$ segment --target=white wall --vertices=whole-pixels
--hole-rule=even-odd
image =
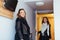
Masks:
[[[54,16],[55,20],[54,18],[55,22],[55,40],[60,40],[60,0],[54,0]]]
[[[12,19],[10,19],[0,16],[0,40],[14,40],[14,36],[15,32],[14,27],[14,25],[13,27],[14,23]]]

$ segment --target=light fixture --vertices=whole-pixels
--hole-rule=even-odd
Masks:
[[[36,6],[40,6],[44,5],[44,2],[36,2]]]

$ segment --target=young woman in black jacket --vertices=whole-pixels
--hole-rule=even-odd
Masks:
[[[50,40],[51,38],[51,33],[50,28],[51,26],[49,22],[47,17],[43,17],[42,24],[41,31],[37,32],[40,33],[40,37],[39,40]]]
[[[18,16],[16,20],[16,24],[15,29],[16,29],[15,40],[29,40],[30,32],[30,28],[26,20],[26,13],[24,9],[19,9],[17,16]]]

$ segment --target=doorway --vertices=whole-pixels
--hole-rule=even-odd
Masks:
[[[52,13],[48,13],[44,14],[43,12],[43,14],[37,13],[36,15],[36,40],[40,40],[39,39],[40,34],[37,34],[37,32],[41,30],[41,27],[42,23],[41,25],[42,21],[43,16],[44,17],[48,17],[48,19],[51,25],[51,31],[50,29],[51,33],[51,40],[54,40],[54,14]]]

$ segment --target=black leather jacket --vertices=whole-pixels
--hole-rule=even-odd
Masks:
[[[16,36],[18,33],[18,37],[22,39],[24,34],[30,35],[30,28],[28,24],[27,23],[26,19],[22,18],[17,18],[16,21],[16,27],[15,25],[16,32]]]

